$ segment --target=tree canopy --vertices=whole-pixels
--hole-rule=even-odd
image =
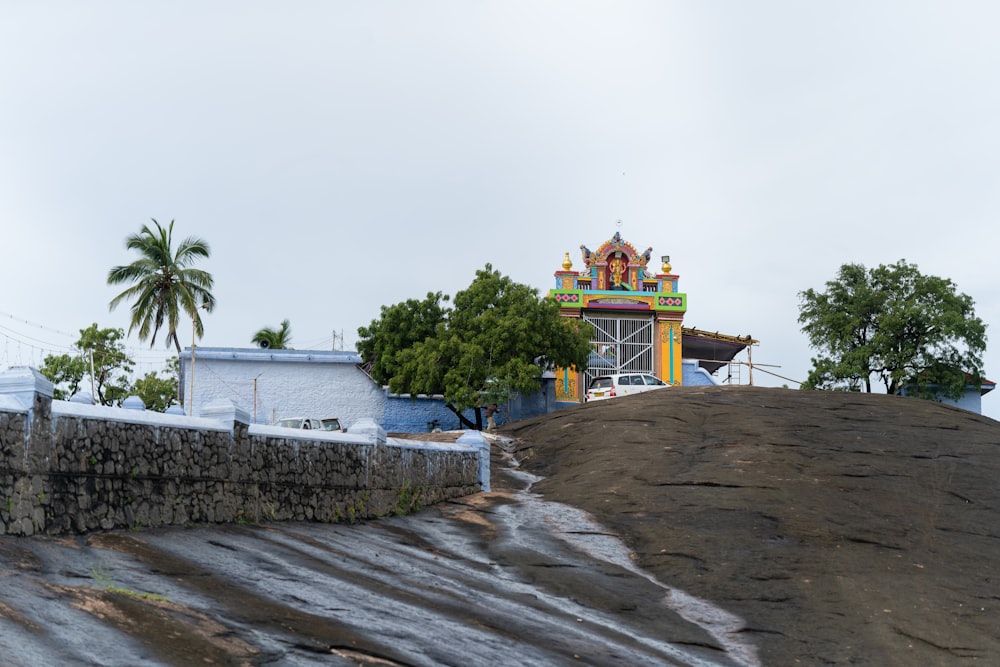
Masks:
[[[149,371],[142,377],[135,380],[130,395],[136,395],[142,400],[147,410],[164,412],[177,400],[178,392],[178,357],[171,357],[167,363],[167,367],[160,372]]]
[[[80,330],[80,338],[75,344],[78,354],[47,355],[39,371],[54,384],[53,397],[58,400],[67,400],[87,387],[82,386],[84,377],[91,377],[95,402],[104,405],[119,405],[130,393],[129,375],[135,363],[126,354],[123,342],[126,333],[121,329],[110,328],[100,329],[95,323],[86,329]]]
[[[254,334],[251,342],[259,347],[267,349],[290,349],[291,337],[290,322],[288,319],[284,319],[278,328],[263,327]]]
[[[939,395],[958,399],[968,384],[980,384],[982,377],[982,355],[986,347],[986,325],[974,314],[974,301],[967,295],[958,293],[955,284],[948,279],[920,274],[916,266],[901,260],[895,264],[868,269],[859,264],[846,264],[841,267],[835,280],[827,282],[823,292],[810,289],[800,292],[800,312],[798,320],[812,347],[822,353],[812,359],[813,367],[804,388],[872,390],[872,380],[882,382],[887,393],[897,393],[905,387],[912,393],[928,397]]]
[[[136,395],[142,399],[147,409],[162,412],[175,400],[177,393],[177,356],[168,360],[167,366],[161,373],[149,372],[143,377],[131,382],[131,376],[135,363],[124,348],[125,332],[119,328],[99,328],[96,323],[80,331],[80,337],[74,345],[76,354],[47,355],[39,371],[54,384],[53,397],[57,400],[68,400],[82,391],[92,391],[94,400],[101,405],[120,406],[127,396]]]
[[[166,344],[173,342],[179,356],[181,349],[177,331],[180,313],[185,313],[192,319],[194,334],[200,337],[205,333],[199,312],[201,307],[211,313],[216,302],[211,292],[213,278],[208,272],[190,266],[200,259],[208,259],[210,252],[208,242],[195,237],[184,238],[174,252],[172,237],[174,220],[165,228],[154,219],[155,231],[145,224],[140,232],[126,238],[126,249],[137,251],[141,257],[130,264],[113,267],[109,272],[107,280],[110,285],[131,284],[128,288],[113,298],[109,305],[111,311],[124,300],[132,300],[130,333],[137,328],[140,341],[150,338],[150,348],[155,344],[157,333],[165,324],[167,328]]]
[[[391,392],[415,394],[442,394],[449,408],[471,427],[482,428],[480,407],[506,400],[513,392],[532,393],[540,389],[543,370],[554,366],[585,369],[590,350],[590,331],[580,321],[562,317],[555,301],[540,297],[537,289],[518,283],[487,265],[479,271],[468,288],[455,294],[451,309],[443,305],[449,298],[439,293],[429,293],[423,301],[411,300],[381,309],[381,318],[359,329],[358,349],[376,382],[388,385]],[[468,423],[460,412],[471,407],[476,410],[476,424]]]
[[[388,385],[392,377],[396,375],[399,367],[396,354],[436,335],[438,327],[445,325],[448,309],[443,303],[449,302],[449,297],[440,292],[434,293],[429,292],[423,301],[412,299],[389,306],[381,306],[380,319],[372,321],[368,327],[359,327],[358,334],[357,350],[368,367],[368,372],[375,381],[383,385]]]

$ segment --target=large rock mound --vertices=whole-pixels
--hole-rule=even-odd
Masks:
[[[760,648],[764,664],[963,665],[1000,663],[1000,422],[924,400],[881,395],[799,391],[745,387],[675,388],[579,406],[510,426],[504,432],[517,439],[522,466],[546,477],[533,488],[551,499],[584,508],[621,533],[634,551],[639,564],[665,583],[714,602],[745,619],[745,632]]]

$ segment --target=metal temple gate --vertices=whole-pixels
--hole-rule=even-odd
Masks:
[[[601,316],[584,313],[582,318],[593,326],[591,342],[595,351],[591,354],[589,367],[585,375],[585,387],[589,385],[592,378],[600,375],[633,372],[656,374],[654,349],[655,329],[653,316]]]

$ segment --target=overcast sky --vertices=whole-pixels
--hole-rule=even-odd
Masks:
[[[4,253],[0,266],[0,365],[38,364],[45,353],[66,352],[87,325],[128,328],[128,307],[109,312],[108,269],[134,260],[123,241],[151,220],[175,221],[175,240],[194,235],[209,241],[218,308],[205,318],[204,346],[247,347],[254,332],[288,318],[297,349],[331,349],[342,331],[346,349],[354,349],[357,329],[378,316],[380,306],[466,288],[485,263],[546,293],[567,251],[580,270],[579,244],[594,248],[618,231],[638,248],[669,255],[690,303],[685,325],[760,340],[752,359],[792,381],[805,380],[812,354],[797,322],[800,290],[824,287],[843,263],[888,264],[905,258],[922,272],[952,279],[990,328],[985,375],[1000,380],[1000,284],[995,271],[1000,203],[1000,2],[789,1],[425,2],[0,2],[0,216]],[[154,350],[129,337],[141,369],[156,370],[168,354],[162,333]],[[1000,417],[1000,396],[985,396],[984,413]],[[755,373],[756,383],[779,386],[787,381]]]

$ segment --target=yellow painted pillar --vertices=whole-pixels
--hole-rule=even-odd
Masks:
[[[681,323],[672,321],[658,321],[660,347],[659,352],[659,378],[672,385],[678,385],[682,384],[682,328]]]
[[[582,375],[572,368],[567,368],[557,367],[555,370],[555,400],[558,402],[578,402],[582,400],[579,390],[579,385],[578,381]]]

